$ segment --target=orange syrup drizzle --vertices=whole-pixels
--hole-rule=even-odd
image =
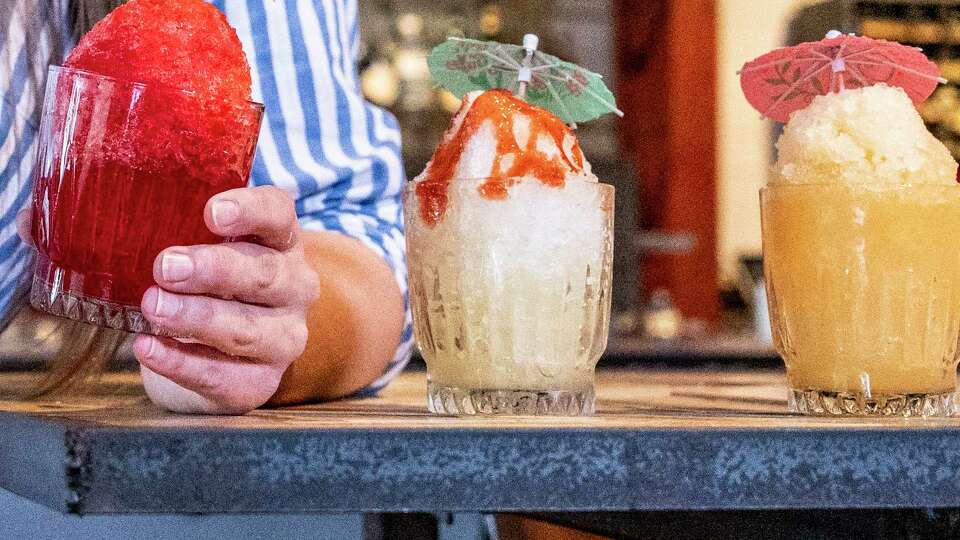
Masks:
[[[418,183],[415,189],[419,200],[422,219],[431,226],[442,220],[447,204],[447,191],[466,143],[487,119],[493,122],[497,144],[491,174],[478,188],[482,197],[493,200],[505,199],[513,178],[531,175],[549,187],[563,187],[567,171],[583,171],[584,156],[574,137],[571,159],[563,149],[564,136],[573,136],[571,129],[550,112],[525,102],[503,88],[486,91],[476,98],[456,134],[449,140],[438,147],[428,168],[426,178]],[[520,114],[530,119],[530,132],[524,149],[520,147],[513,133],[514,120]],[[551,158],[536,148],[538,138],[543,134],[550,136],[559,150],[559,156]],[[506,171],[502,171],[501,160],[512,153],[513,161]]]

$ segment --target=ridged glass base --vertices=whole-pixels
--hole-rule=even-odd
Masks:
[[[956,409],[956,393],[936,394],[891,394],[866,396],[862,393],[790,389],[788,397],[790,411],[806,415],[823,416],[860,416],[941,417],[954,416]]]
[[[595,395],[592,388],[581,392],[562,390],[516,390],[468,389],[438,385],[428,382],[428,408],[433,413],[465,416],[480,415],[503,416],[578,416],[593,415],[595,408]]]
[[[145,319],[137,307],[112,303],[99,299],[75,295],[55,287],[35,276],[30,293],[30,303],[35,308],[59,316],[90,324],[136,333],[159,335],[169,335]]]

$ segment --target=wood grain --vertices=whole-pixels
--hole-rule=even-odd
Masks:
[[[244,416],[194,416],[170,414],[156,408],[138,391],[139,379],[135,374],[111,375],[108,384],[111,395],[78,396],[69,400],[0,401],[0,411],[23,413],[44,418],[89,422],[97,425],[130,428],[215,428],[250,429],[316,428],[331,429],[439,430],[473,428],[534,429],[624,429],[632,430],[694,429],[865,429],[901,426],[916,428],[960,427],[960,419],[835,419],[802,417],[787,412],[785,380],[781,371],[720,372],[699,370],[681,371],[602,370],[597,379],[598,400],[596,416],[573,418],[551,417],[451,417],[431,414],[425,406],[426,379],[423,373],[403,373],[378,397],[254,411]],[[18,374],[0,374],[0,389],[18,384]]]
[[[62,400],[0,402],[0,486],[60,511],[80,513],[223,512],[577,512],[839,508],[960,508],[960,419],[819,419],[786,414],[784,377],[780,371],[607,370],[598,373],[598,415],[584,418],[456,418],[433,415],[424,407],[425,374],[405,372],[378,397],[258,411],[235,417],[173,415],[157,409],[142,395],[136,375],[113,375],[102,386],[110,393]],[[23,384],[23,377],[1,374],[0,391]]]

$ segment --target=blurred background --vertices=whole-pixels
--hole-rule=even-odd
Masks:
[[[540,2],[533,0],[475,0],[463,1],[361,0],[363,90],[369,99],[392,110],[402,124],[407,172],[411,178],[422,170],[460,101],[432,84],[424,57],[430,48],[452,35],[519,43],[524,32],[539,34],[542,49],[602,74],[627,115],[621,120],[611,115],[578,127],[581,145],[601,180],[618,187],[617,244],[614,296],[614,335],[620,338],[726,340],[755,351],[770,350],[763,294],[758,189],[765,184],[775,153],[776,124],[760,118],[742,96],[736,72],[744,62],[778,46],[819,39],[831,28],[919,45],[940,65],[945,78],[960,80],[960,1],[848,0],[660,0],[653,2],[610,0]],[[960,95],[954,83],[940,87],[921,111],[935,133],[960,157]]]

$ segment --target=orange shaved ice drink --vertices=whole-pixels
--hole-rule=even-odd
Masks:
[[[960,187],[956,181],[957,164],[943,145],[929,133],[906,93],[899,88],[877,85],[816,97],[809,106],[793,114],[778,143],[779,156],[771,183],[761,192],[764,264],[775,343],[786,362],[792,408],[801,413],[831,415],[949,415],[953,413],[960,317]]]
[[[222,13],[203,0],[132,0],[113,11],[80,40],[61,68],[50,69],[39,135],[39,147],[33,194],[33,237],[39,252],[30,302],[36,307],[77,320],[130,331],[161,333],[143,318],[138,308],[143,294],[153,283],[153,261],[165,247],[222,242],[205,227],[202,209],[212,195],[247,184],[259,130],[262,106],[250,102],[250,69],[237,36]]]
[[[551,113],[522,101],[503,89],[469,93],[428,166],[404,192],[411,298],[417,340],[427,364],[429,405],[434,412],[457,414],[589,415],[594,409],[593,370],[606,344],[610,302],[613,188],[597,183],[571,129]]]

